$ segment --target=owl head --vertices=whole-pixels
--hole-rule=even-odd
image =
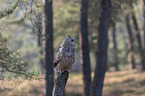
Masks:
[[[73,37],[72,38],[69,34],[68,37],[63,40],[61,44],[61,46],[73,47],[76,46],[76,41]]]

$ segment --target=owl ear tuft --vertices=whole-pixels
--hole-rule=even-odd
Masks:
[[[70,37],[72,36],[68,35],[69,38],[72,38]]]

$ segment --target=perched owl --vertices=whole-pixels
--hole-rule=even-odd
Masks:
[[[72,37],[68,35],[68,37],[64,39],[60,45],[57,49],[55,55],[54,64],[55,76],[57,77],[58,74],[66,70],[68,70],[69,73],[72,67],[72,65],[75,61],[75,52],[76,40]]]

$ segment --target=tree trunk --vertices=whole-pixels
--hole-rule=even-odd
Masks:
[[[116,32],[116,26],[114,24],[113,29],[112,35],[113,39],[114,49],[114,53],[115,59],[114,57],[115,70],[118,71],[119,71],[118,62],[119,64],[118,59],[117,52],[117,48],[116,35],[117,37]]]
[[[134,47],[135,45],[133,33],[131,29],[130,23],[128,22],[130,22],[129,17],[129,15],[127,15],[125,19],[126,19],[126,26],[128,34],[129,40],[129,44],[128,42],[129,47],[129,51],[128,58],[129,63],[132,65],[132,69],[135,69],[136,68],[134,54],[135,48]]]
[[[88,0],[82,0],[81,3],[82,4],[81,7],[81,16],[80,20],[81,19],[80,23],[81,25],[80,40],[80,53],[82,60],[81,58],[82,70],[83,75],[84,87],[84,96],[89,96],[90,94],[91,78],[91,73],[90,62],[89,53],[89,49],[88,34]]]
[[[139,29],[136,18],[134,13],[133,12],[132,17],[133,23],[135,28],[136,36],[138,42],[140,55],[141,57],[142,71],[145,71],[145,55],[142,43],[141,38],[141,37]]]
[[[45,91],[45,96],[52,96],[53,86],[53,13],[52,4],[52,0],[48,1],[49,0],[45,0],[44,13],[44,19],[43,24],[44,24],[43,28],[44,27],[43,31],[45,31],[45,88],[46,86]]]
[[[145,48],[145,0],[143,0],[144,5],[143,6],[143,11],[144,23],[143,27],[144,33],[144,46]],[[144,49],[144,50],[145,50],[145,49]]]
[[[53,95],[51,96],[64,96],[63,91],[64,93],[65,86],[67,82],[69,76],[69,72],[67,71],[65,71],[60,74],[58,76],[55,80],[55,82],[53,90]]]
[[[110,9],[111,5],[110,0],[102,0],[101,5],[102,10],[101,12],[100,23],[98,29],[98,43],[97,58],[96,68],[94,74],[94,78],[92,83],[91,92],[91,96],[102,96],[102,92],[104,79],[107,67],[107,54],[108,38],[108,26],[110,14]]]

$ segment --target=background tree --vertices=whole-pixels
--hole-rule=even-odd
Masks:
[[[104,81],[105,74],[107,67],[107,54],[108,38],[107,34],[108,32],[108,27],[110,14],[110,10],[111,4],[110,0],[102,0],[101,5],[102,13],[101,11],[100,23],[98,27],[98,33],[99,31],[98,38],[98,49],[96,68],[94,73],[95,73],[92,85],[91,94],[91,96],[102,96],[103,83]]]
[[[108,58],[107,62],[108,62],[107,70],[108,70],[112,67],[114,67],[114,70],[119,71],[120,69],[120,67],[119,67],[122,62],[122,56],[119,56],[121,52],[122,53],[124,52],[125,54],[124,50],[120,49],[120,46],[117,46],[121,44],[120,43],[119,41],[118,43],[120,36],[118,35],[123,33],[119,33],[118,30],[120,24],[118,23],[122,22],[122,18],[119,18],[119,17],[121,14],[120,9],[121,11],[121,7],[120,3],[121,5],[120,1],[111,1],[111,6],[112,4],[110,11],[111,9],[111,15],[109,21],[109,27],[108,29],[112,31],[110,32],[109,32],[108,36],[110,41],[109,43],[108,54]],[[112,45],[111,47],[109,46]]]
[[[97,26],[99,25],[99,21],[100,13],[99,15],[100,9],[100,2],[102,1],[97,1],[91,0],[89,1],[88,16],[88,20],[89,20],[88,24],[89,38],[89,43],[90,47],[89,45],[90,54],[91,53],[95,55],[96,50],[93,50],[97,48],[98,47],[93,45],[96,45],[97,41],[98,32],[96,32]],[[92,67],[94,67],[93,65]]]
[[[136,38],[134,38],[132,30],[130,24],[130,19],[128,13],[125,18],[126,22],[127,31],[128,33],[129,39],[128,43],[129,41],[129,55],[128,60],[129,58],[129,62],[132,66],[132,69],[135,69],[136,67],[134,55],[135,48],[135,44],[134,39]]]
[[[89,1],[87,0],[82,0],[81,3],[81,16],[80,21],[81,19],[80,24],[81,28],[80,35],[80,48],[81,62],[83,75],[84,87],[84,96],[89,96],[90,94],[91,78],[91,72],[90,63],[89,52],[89,48],[88,33],[88,5]]]
[[[145,0],[143,0],[143,12],[144,22],[144,26],[145,26]],[[143,26],[144,34],[144,46],[145,44],[145,27],[144,28]]]
[[[116,37],[117,39],[116,31],[117,33],[116,29],[116,25],[114,25],[113,28],[112,34],[114,47],[114,54],[115,60],[114,58],[115,63],[114,61],[115,69],[117,71],[119,71],[118,62],[119,64],[118,60],[118,57],[117,50],[118,52],[117,47],[117,42]]]
[[[53,12],[52,5],[52,1],[45,0],[44,11],[44,16],[43,21],[44,19],[43,24],[44,24],[43,27],[45,29],[43,29],[45,36],[45,96],[50,96],[52,95],[53,87]]]
[[[134,12],[132,13],[132,17],[134,28],[136,33],[136,37],[138,42],[138,46],[140,54],[141,59],[142,69],[144,72],[145,68],[145,55],[142,41],[141,39],[140,30],[138,26],[138,25]]]
[[[43,51],[43,41],[42,28],[42,13],[37,13],[35,18],[36,20],[35,19],[35,24],[33,26],[33,30],[35,33],[37,37],[37,44],[39,48],[39,55],[40,59],[39,62],[41,69],[42,74],[44,74],[45,70],[44,72],[45,69],[44,64]]]

